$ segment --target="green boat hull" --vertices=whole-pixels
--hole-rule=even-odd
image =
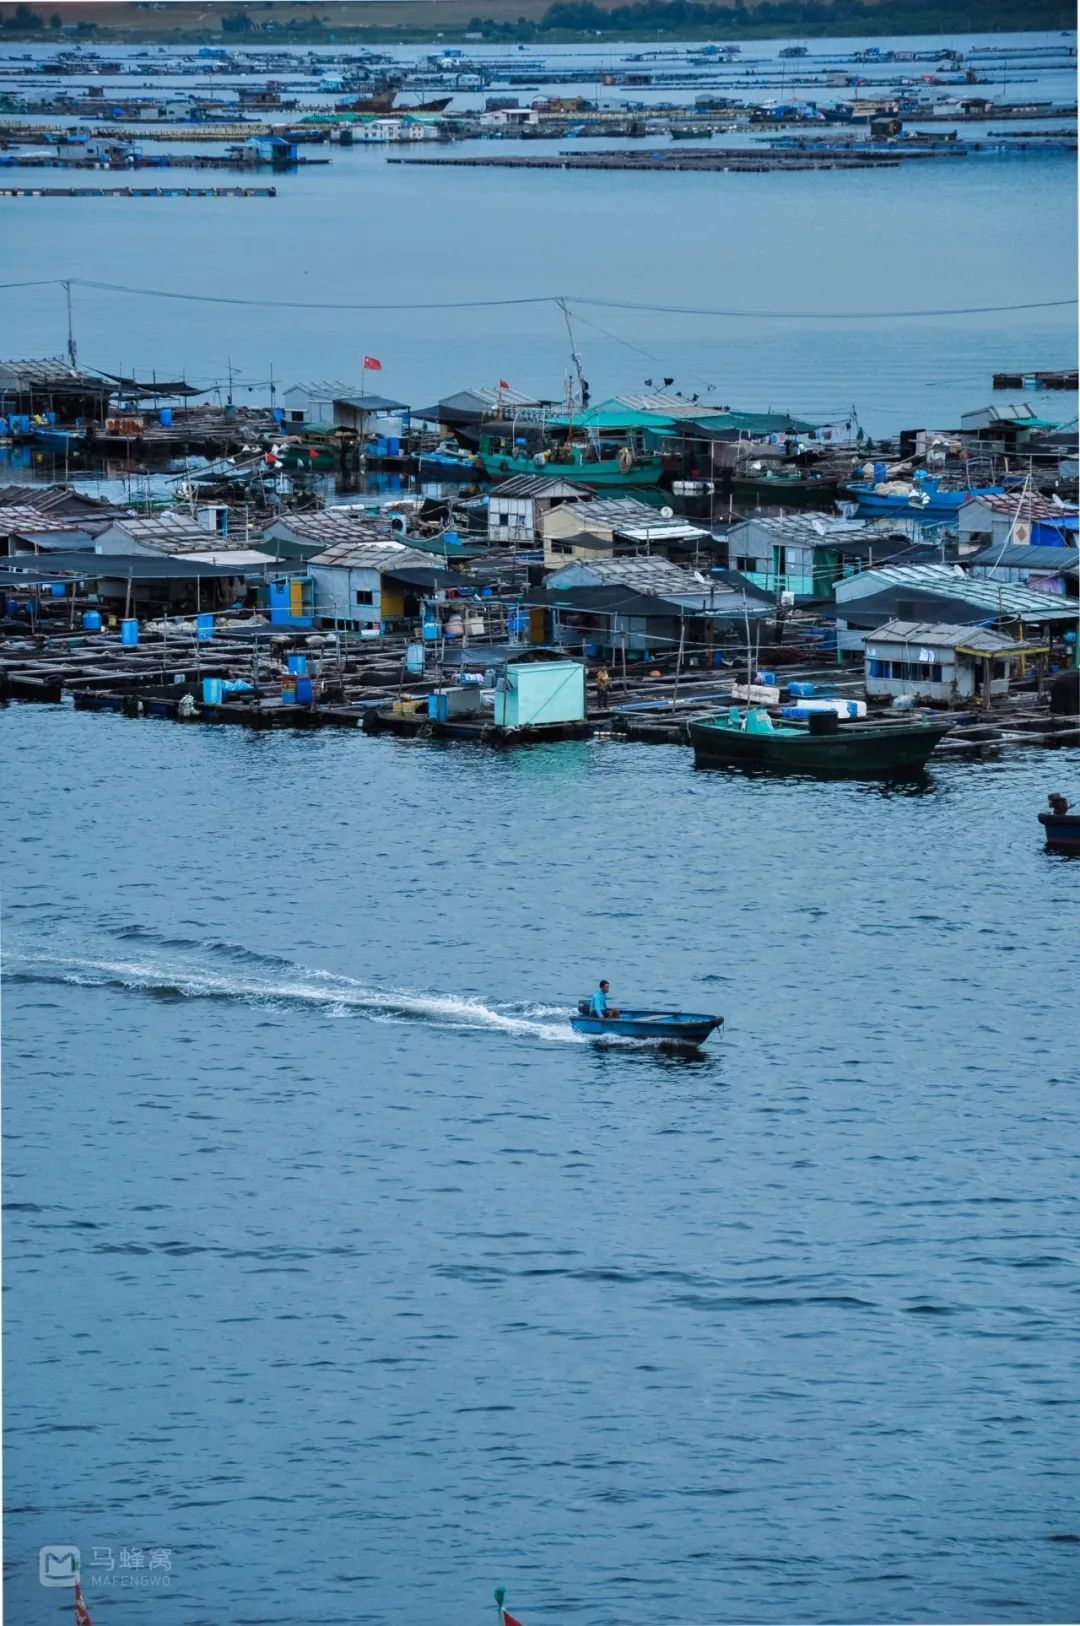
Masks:
[[[949,722],[924,720],[891,724],[842,724],[835,734],[813,734],[807,729],[790,725],[776,726],[772,732],[747,731],[731,727],[725,718],[688,723],[696,767],[743,767],[781,774],[809,774],[864,778],[875,778],[921,772],[935,747],[952,726]]]
[[[663,473],[662,459],[637,456],[627,469],[616,459],[577,463],[549,461],[538,464],[534,457],[481,452],[478,461],[484,473],[493,481],[521,474],[538,475],[548,478],[562,478],[581,485],[600,487],[652,487],[658,484]]]

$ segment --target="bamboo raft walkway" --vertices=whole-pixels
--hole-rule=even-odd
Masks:
[[[342,728],[417,738],[479,738],[478,730],[429,727],[425,699],[439,684],[437,674],[407,678],[404,669],[405,639],[387,639],[379,649],[330,634],[293,633],[259,621],[217,629],[211,642],[199,641],[191,620],[143,622],[138,647],[123,646],[113,634],[54,630],[32,639],[22,630],[0,643],[0,700],[61,704],[70,700],[76,709],[117,713],[128,717],[268,729]],[[586,720],[569,731],[575,738],[596,734],[631,743],[688,744],[687,720],[726,709],[741,668],[634,674],[629,685],[616,685],[605,701],[590,704]],[[955,712],[955,727],[939,748],[938,756],[987,757],[1018,746],[1080,746],[1080,716],[1054,716],[1034,692],[1021,692],[991,712]],[[820,664],[808,646],[784,648],[784,680],[816,680],[837,696],[860,697],[863,692],[862,673]],[[311,703],[294,704],[282,666],[285,652],[307,654],[314,691]],[[246,682],[250,687],[211,706],[203,701],[202,682],[208,678]],[[486,744],[514,743],[489,729]]]

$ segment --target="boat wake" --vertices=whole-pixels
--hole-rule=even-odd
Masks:
[[[569,1026],[570,1008],[539,1004],[489,1004],[473,996],[371,986],[347,976],[311,968],[273,956],[264,956],[234,944],[157,938],[154,954],[135,958],[96,957],[40,951],[6,953],[4,974],[10,988],[19,984],[60,984],[121,990],[165,1001],[220,1000],[274,1007],[309,1008],[337,1018],[358,1014],[372,1020],[424,1022],[456,1029],[485,1030],[552,1043],[585,1043]],[[194,964],[182,955],[164,957],[159,951],[167,944],[174,950],[201,950],[202,963]],[[219,970],[205,963],[206,958],[229,962]]]

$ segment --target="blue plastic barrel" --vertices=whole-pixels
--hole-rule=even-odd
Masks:
[[[307,673],[307,656],[303,654],[292,653],[287,656],[287,668],[290,673],[302,675]]]
[[[312,705],[314,698],[313,680],[306,676],[298,676],[295,691],[295,702],[299,705]]]
[[[280,423],[284,421],[284,409],[278,407],[272,408],[272,418],[275,422]]]
[[[51,593],[54,598],[60,598],[64,596],[66,591],[65,583],[60,582],[51,584]]]
[[[815,696],[817,688],[815,683],[808,681],[801,682],[792,682],[790,685],[790,692],[793,698],[809,698]]]
[[[197,641],[211,641],[214,635],[214,618],[212,613],[199,613],[196,618]]]
[[[204,704],[210,706],[219,705],[223,697],[223,682],[221,678],[209,677],[202,680],[202,695]]]
[[[137,619],[122,619],[121,624],[121,643],[125,646],[136,646],[139,641],[139,625]]]
[[[160,408],[159,417],[161,426],[166,427],[171,427],[173,422],[173,409],[166,407]]]
[[[455,530],[451,529],[444,531],[442,539],[445,546],[457,546],[459,542],[459,533]]]
[[[285,704],[295,704],[296,698],[295,685],[289,684],[283,685],[281,696],[281,701]]]
[[[434,641],[438,639],[440,631],[438,622],[424,622],[422,629],[424,641]]]
[[[412,675],[418,675],[424,672],[426,659],[423,643],[409,643],[406,649],[405,665],[406,671]]]

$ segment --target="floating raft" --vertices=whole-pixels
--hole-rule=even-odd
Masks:
[[[994,390],[1054,389],[1075,391],[1078,387],[1078,369],[1069,370],[995,373],[992,381]]]
[[[153,198],[204,197],[251,197],[268,198],[277,196],[277,187],[188,187],[163,186],[151,187],[0,187],[0,197],[37,197],[60,198],[91,197],[148,197]]]
[[[388,163],[453,167],[490,167],[524,169],[678,172],[755,172],[899,167],[900,156],[857,155],[849,151],[813,154],[752,149],[676,148],[644,151],[620,150],[585,153],[562,153],[550,156],[514,155],[426,158],[388,158]]]

